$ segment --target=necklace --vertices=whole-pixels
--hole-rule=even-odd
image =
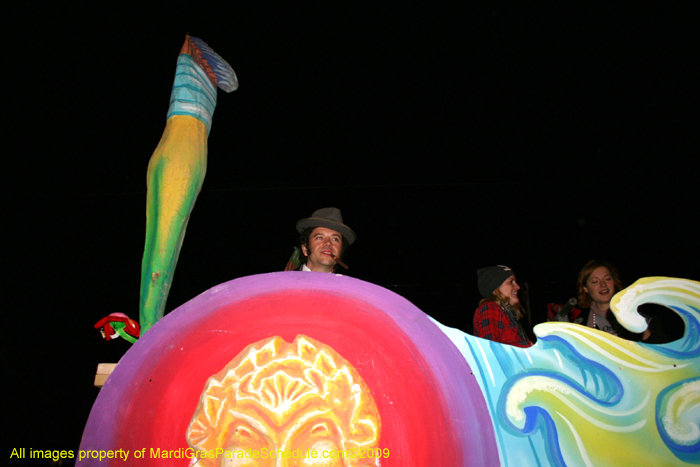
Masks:
[[[590,313],[590,327],[594,329],[604,330],[608,323],[604,316],[599,316],[596,309],[591,308]]]
[[[592,316],[590,317],[591,323],[591,327],[608,333],[614,335],[618,334],[614,331],[610,321],[609,322],[605,315],[599,316],[592,308],[590,312]]]
[[[605,318],[605,312],[600,309],[595,302],[591,304],[590,312],[591,316],[591,327],[600,330],[604,330],[604,328],[607,324],[607,320]],[[600,323],[602,326],[601,328],[596,321],[596,318],[598,318],[598,321],[603,321]],[[602,314],[601,316],[597,316],[599,310]]]

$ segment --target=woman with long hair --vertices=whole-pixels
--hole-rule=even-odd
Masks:
[[[514,272],[506,266],[498,265],[477,270],[478,288],[483,298],[474,314],[474,334],[479,337],[519,347],[528,347],[532,345],[519,321],[523,316],[523,312],[518,295],[519,287]]]
[[[655,331],[648,329],[642,333],[632,333],[621,326],[616,319],[610,308],[610,303],[614,295],[624,288],[617,269],[614,265],[606,261],[594,259],[586,263],[580,272],[577,280],[578,302],[581,311],[572,321],[615,335],[628,340],[639,341],[650,343],[668,342],[664,331],[657,326],[653,326]],[[650,325],[651,319],[645,317]]]
[[[624,288],[616,268],[608,262],[600,260],[591,260],[580,271],[577,282],[578,303],[582,311],[578,318],[582,318],[581,324],[616,335],[624,334],[624,331],[618,323],[610,310],[610,302],[615,294]]]

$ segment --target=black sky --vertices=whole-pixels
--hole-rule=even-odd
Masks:
[[[18,421],[8,446],[76,450],[97,390],[91,386],[97,362],[115,362],[129,346],[123,342],[105,343],[91,325],[113,311],[138,316],[140,264],[145,232],[146,167],[163,131],[178,52],[187,33],[203,39],[234,67],[241,88],[229,95],[220,91],[209,142],[208,173],[189,225],[167,309],[171,310],[211,287],[237,277],[282,269],[296,241],[295,222],[320,207],[337,206],[359,237],[348,256],[349,275],[393,289],[443,323],[469,331],[477,300],[475,269],[492,264],[509,264],[530,287],[534,316],[541,318],[546,302],[566,300],[572,294],[578,269],[592,257],[606,258],[619,266],[627,284],[642,276],[663,275],[700,279],[697,233],[698,200],[698,20],[690,1],[641,6],[632,2],[576,2],[544,7],[498,1],[458,7],[458,2],[377,2],[373,5],[258,1],[210,6],[141,6],[137,9],[33,4],[15,8],[2,18],[7,61],[4,67],[7,210],[6,276],[10,333],[3,341],[3,365],[15,395],[7,417]]]

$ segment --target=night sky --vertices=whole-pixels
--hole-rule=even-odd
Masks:
[[[496,1],[470,7],[454,2],[313,2],[250,1],[205,8],[195,2],[180,10],[143,3],[138,9],[29,4],[3,14],[5,133],[6,189],[5,266],[8,330],[2,342],[3,374],[12,392],[5,418],[11,427],[6,458],[13,447],[77,450],[97,390],[92,384],[98,362],[116,362],[131,345],[121,340],[106,343],[92,325],[114,311],[138,317],[140,269],[145,235],[146,167],[164,129],[177,56],[187,33],[203,39],[235,69],[241,86],[232,95],[220,91],[210,136],[207,176],[190,221],[166,310],[170,311],[213,286],[243,276],[282,270],[298,240],[294,224],[320,207],[337,206],[359,238],[347,255],[348,275],[380,285],[404,296],[441,323],[468,331],[478,301],[475,269],[496,264],[508,264],[529,287],[533,321],[542,322],[546,305],[573,297],[578,270],[591,258],[607,259],[618,266],[627,285],[644,276],[663,275],[700,280],[698,244],[699,51],[698,22],[691,1],[658,4],[567,2],[547,7]]]

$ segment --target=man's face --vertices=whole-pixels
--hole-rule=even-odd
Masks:
[[[333,257],[340,257],[342,246],[342,236],[339,232],[323,227],[316,227],[312,232],[309,239],[309,246],[302,245],[302,252],[307,258],[307,267],[313,271],[318,272],[332,272],[333,268],[335,267],[336,263]]]

